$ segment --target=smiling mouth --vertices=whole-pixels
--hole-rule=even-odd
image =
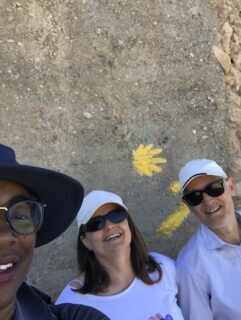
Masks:
[[[10,272],[11,272],[14,267],[14,264],[12,263],[7,263],[9,264],[0,265],[0,274],[4,274]]]
[[[106,240],[103,241],[110,241],[114,239],[120,238],[121,234],[120,233],[116,233],[116,234],[111,235],[104,239]]]
[[[206,210],[206,214],[210,215],[217,212],[221,209],[221,206],[217,206],[219,207],[216,207],[210,210]]]

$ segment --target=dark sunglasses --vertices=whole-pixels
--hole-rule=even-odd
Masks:
[[[216,181],[209,184],[202,190],[196,190],[184,195],[182,198],[185,201],[191,206],[196,206],[200,204],[202,202],[203,198],[203,193],[205,193],[210,196],[213,197],[217,197],[223,194],[225,190],[224,187],[224,181],[222,180],[218,180],[220,181]]]
[[[97,216],[91,219],[90,220],[87,224],[81,226],[81,229],[82,233],[89,232],[95,232],[104,228],[105,222],[107,219],[112,223],[117,224],[125,220],[128,216],[128,214],[126,210],[122,209],[118,210],[114,210],[110,212],[105,215],[101,216]]]
[[[42,225],[43,221],[44,213],[44,208],[46,205],[34,200],[21,200],[8,205],[9,206],[0,207],[0,214],[2,210],[5,215],[7,222],[12,230],[21,235],[28,235],[33,233],[39,230]]]

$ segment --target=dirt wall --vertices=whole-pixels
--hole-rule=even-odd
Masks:
[[[87,192],[94,189],[104,189],[119,193],[126,203],[134,220],[140,228],[151,250],[157,250],[173,257],[197,227],[197,221],[179,202],[177,179],[179,168],[190,158],[207,157],[215,159],[237,178],[238,204],[241,193],[241,134],[239,126],[241,121],[240,32],[240,1],[182,0],[140,0],[136,1],[114,0],[22,0],[16,1],[2,0],[0,4],[0,108],[1,142],[15,147],[20,162],[47,167],[68,173],[81,181]],[[75,259],[77,227],[74,222],[70,229],[57,240],[36,251],[34,264],[28,280],[55,297],[61,289],[77,272]]]

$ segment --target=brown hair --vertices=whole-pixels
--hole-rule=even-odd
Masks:
[[[80,274],[84,275],[84,279],[83,286],[78,289],[72,289],[75,291],[84,294],[90,293],[95,294],[102,292],[107,288],[110,282],[110,278],[108,274],[103,267],[99,262],[96,257],[93,251],[88,250],[85,246],[80,239],[81,236],[84,236],[80,227],[79,234],[77,244],[77,257],[79,270]],[[148,255],[146,245],[142,236],[140,232],[129,215],[128,216],[128,221],[132,239],[130,244],[131,248],[131,261],[135,276],[141,280],[148,285],[152,285],[159,282],[162,277],[162,270],[160,264],[156,262],[152,256]],[[156,271],[158,276],[156,280],[152,280],[149,273]]]

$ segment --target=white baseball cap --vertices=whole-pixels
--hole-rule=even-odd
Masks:
[[[109,203],[113,203],[118,205],[122,207],[126,210],[128,210],[126,206],[124,204],[120,196],[111,192],[99,190],[94,190],[85,196],[81,207],[78,213],[77,218],[77,223],[79,228],[82,224],[86,224],[91,218],[97,209],[101,207],[103,205]]]
[[[180,171],[179,176],[179,180],[181,188],[181,192],[185,191],[184,190],[191,181],[197,177],[203,175],[209,175],[221,177],[226,179],[227,177],[226,173],[223,170],[215,161],[207,159],[196,159],[186,163],[184,166]]]

